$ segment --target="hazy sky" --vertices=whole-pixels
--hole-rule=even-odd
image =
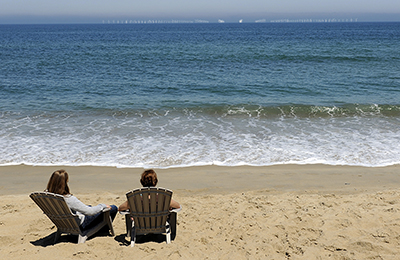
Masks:
[[[0,23],[34,23],[47,22],[51,23],[68,22],[98,22],[111,19],[186,19],[190,20],[199,19],[209,20],[211,22],[221,19],[231,20],[244,19],[250,22],[259,19],[264,19],[268,21],[272,19],[317,18],[356,18],[363,20],[400,21],[400,0],[200,0],[148,0],[144,1],[132,0],[51,0],[0,0]]]

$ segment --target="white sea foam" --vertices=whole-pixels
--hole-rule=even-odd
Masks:
[[[38,115],[34,117],[2,116],[1,120],[2,126],[0,133],[0,165],[14,165],[18,164],[37,165],[86,165],[128,167],[158,167],[162,168],[201,165],[252,165],[256,166],[282,164],[315,164],[379,166],[400,164],[400,120],[396,118],[374,117],[312,118],[285,118],[271,119],[247,117],[233,118],[226,115],[217,117],[201,114],[182,114],[166,113],[162,115],[143,115],[106,117],[102,116],[62,115]]]

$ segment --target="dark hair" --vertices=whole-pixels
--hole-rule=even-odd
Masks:
[[[47,185],[47,191],[53,193],[63,195],[71,194],[69,188],[67,184],[68,180],[68,173],[64,170],[60,170],[53,172]]]
[[[147,170],[142,173],[140,181],[144,188],[145,187],[149,187],[156,186],[158,182],[157,175],[155,171],[151,169],[149,170]]]

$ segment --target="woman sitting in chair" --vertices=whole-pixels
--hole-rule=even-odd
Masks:
[[[147,170],[142,173],[140,181],[143,187],[154,187],[157,185],[158,181],[156,172],[154,170],[150,169],[151,170]],[[181,207],[179,203],[171,198],[170,206],[170,210],[174,209],[178,209]],[[128,201],[125,201],[124,203],[119,206],[118,210],[120,211],[124,211],[129,210],[129,206]]]
[[[73,213],[78,215],[80,221],[80,225],[82,229],[95,225],[102,222],[103,218],[102,213],[103,209],[107,208],[111,208],[110,214],[112,221],[115,217],[118,209],[114,204],[110,206],[105,204],[101,204],[92,207],[84,204],[74,196],[70,192],[68,185],[68,173],[64,170],[59,170],[54,172],[53,172],[48,183],[46,191],[64,196],[66,203]]]

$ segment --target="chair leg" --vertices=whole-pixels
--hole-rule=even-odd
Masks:
[[[80,235],[78,237],[78,244],[85,243],[86,239],[87,241],[87,236],[85,235],[86,236]]]
[[[110,215],[110,211],[109,210],[104,212],[103,213],[103,222],[105,222],[109,229],[112,236],[114,236],[115,235],[114,230],[112,224],[112,220]]]
[[[125,221],[127,234],[126,237],[131,237],[132,222],[131,217],[128,213],[126,216],[125,214]]]
[[[112,223],[111,216],[108,216],[107,220],[107,224],[111,233],[112,236],[116,236],[115,235]]]
[[[133,221],[132,223],[131,236],[131,247],[134,247],[136,240],[136,232]]]
[[[176,236],[177,230],[176,226],[177,222],[177,213],[175,212],[171,212],[169,216],[169,221],[171,232],[171,239],[174,240]]]
[[[59,239],[61,235],[61,233],[58,229],[55,235],[54,244],[56,244],[56,243]]]
[[[167,221],[166,234],[166,243],[169,244],[171,243],[171,229],[169,224]]]

